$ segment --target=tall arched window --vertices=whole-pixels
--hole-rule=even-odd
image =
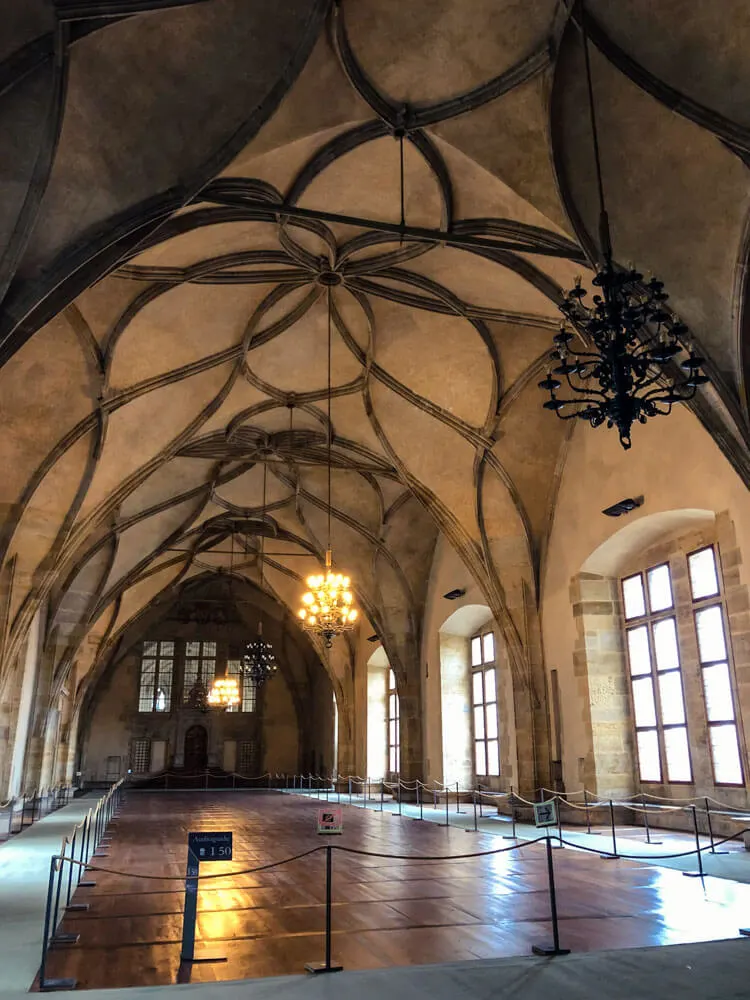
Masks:
[[[388,753],[388,769],[391,774],[398,774],[400,770],[400,719],[399,700],[394,671],[389,666],[388,673],[387,713]]]
[[[716,547],[708,545],[688,554],[689,600],[675,601],[672,564],[664,562],[622,579],[622,590],[626,640],[640,780],[647,783],[692,783],[693,775],[682,669],[682,661],[696,642],[715,784],[744,785],[739,747],[720,568]]]
[[[497,679],[494,634],[491,630],[475,636],[471,638],[471,650],[473,730],[475,773],[477,778],[496,776],[500,775],[497,691]]]
[[[174,661],[174,641],[143,641],[140,670],[139,701],[139,713],[169,712],[171,707],[171,696]]]

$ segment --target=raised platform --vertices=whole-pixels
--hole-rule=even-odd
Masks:
[[[321,803],[276,793],[187,793],[183,795],[144,792],[130,797],[118,821],[106,867],[125,874],[97,874],[95,889],[79,890],[75,898],[90,903],[88,912],[67,915],[63,929],[80,935],[80,944],[51,952],[48,975],[72,977],[86,988],[158,985],[299,974],[297,990],[339,989],[328,976],[324,987],[316,987],[303,977],[304,964],[321,960],[324,948],[324,853],[316,853],[278,868],[252,874],[231,874],[308,851],[326,842],[315,834],[315,814]],[[348,971],[529,954],[532,944],[546,943],[551,937],[545,851],[539,843],[457,862],[439,858],[512,846],[484,833],[469,837],[461,830],[345,806],[343,836],[329,843],[370,854],[333,852],[333,958]],[[750,887],[719,879],[689,880],[677,872],[622,860],[602,861],[598,855],[565,848],[555,852],[561,943],[579,957],[585,951],[730,938],[750,922]],[[227,958],[227,962],[179,968],[187,831],[233,830],[235,847],[233,863],[204,865],[201,873],[221,875],[200,885],[197,944]],[[531,978],[551,960],[531,959],[521,964]],[[750,942],[737,941],[741,955]],[[167,883],[152,878],[161,875],[175,880]]]

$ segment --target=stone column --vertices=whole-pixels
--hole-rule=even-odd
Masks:
[[[588,747],[580,780],[589,789],[604,797],[630,795],[635,789],[633,741],[626,666],[622,635],[618,581],[582,572],[571,583],[571,602],[577,630],[577,638],[573,653],[574,669]]]

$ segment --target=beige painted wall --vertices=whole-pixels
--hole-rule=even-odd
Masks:
[[[638,532],[632,526],[659,512],[683,510],[718,512],[727,510],[734,523],[738,544],[747,567],[750,556],[750,508],[746,489],[704,429],[685,407],[677,407],[669,418],[652,420],[634,430],[632,450],[624,453],[614,432],[579,424],[574,430],[560,487],[543,579],[542,600],[542,623],[546,668],[559,670],[563,733],[563,777],[568,790],[582,787],[580,762],[586,753],[585,708],[577,694],[573,665],[576,628],[571,608],[570,583],[593,552],[625,526],[631,536]],[[623,497],[645,496],[644,506],[621,518],[608,518],[600,511]],[[644,549],[659,540],[646,534],[621,550],[621,565],[632,559],[634,546]],[[742,582],[747,584],[747,569],[742,569]]]

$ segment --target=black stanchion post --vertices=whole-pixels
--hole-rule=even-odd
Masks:
[[[707,823],[707,827],[710,840],[710,850],[712,854],[724,854],[729,852],[724,850],[716,851],[715,846],[710,809],[708,796],[705,799],[705,804]]]
[[[71,861],[69,865],[69,871],[66,901],[66,906],[70,904],[72,892],[72,880],[75,857],[75,852],[78,833],[78,828],[76,827],[74,831],[71,847]]]
[[[325,913],[325,963],[312,963],[304,965],[307,971],[316,974],[337,972],[342,970],[342,965],[332,965],[332,846],[326,845],[326,890]]]
[[[348,782],[349,803],[351,806],[352,802],[352,779],[353,778],[349,777]]]
[[[467,828],[464,832],[472,832],[477,833],[478,831],[477,813],[476,790],[472,790],[473,816],[474,821],[473,825],[473,829]]]
[[[447,785],[445,788],[445,815],[446,813],[445,823],[446,827],[449,827],[449,790]]]
[[[513,786],[511,785],[511,789],[509,797],[511,809],[511,815],[512,831],[511,835],[503,835],[503,839],[510,839],[517,840],[516,819],[515,799],[513,791]]]
[[[698,872],[682,872],[685,877],[695,877],[704,878],[702,855],[699,836],[699,830],[697,816],[697,811],[695,805],[690,806],[692,811],[694,832],[696,847],[696,852]]]
[[[588,800],[588,796],[586,788],[584,787],[583,791],[586,816],[587,832],[590,836],[591,832],[591,823],[589,805]]]
[[[80,935],[75,933],[57,933],[57,929],[59,920],[59,910],[62,884],[64,876],[64,864],[67,859],[72,867],[72,861],[66,857],[65,849],[66,843],[64,840],[62,854],[59,858],[57,886],[55,894],[54,912],[51,929],[51,937],[50,944],[61,944],[65,943],[74,944],[78,942]]]
[[[383,781],[381,781],[380,796],[380,811],[383,812],[384,810],[384,786]]]
[[[615,821],[614,807],[612,799],[610,799],[609,804],[611,825],[612,847],[612,854],[603,854],[600,856],[604,859],[615,859],[618,857],[617,852],[616,838]]]
[[[402,814],[402,806],[401,781],[399,776],[398,783],[398,813],[400,817]]]
[[[650,834],[650,830],[648,818],[648,814],[645,800],[645,796],[642,792],[641,797],[641,803],[644,815],[644,822],[646,833],[646,840],[647,844],[651,844]]]
[[[562,799],[558,797],[557,802],[557,819],[559,846],[562,850],[563,846],[564,848],[562,834],[561,815],[561,811]]]
[[[479,784],[479,812],[480,818],[483,818],[483,804],[482,795],[481,784]],[[511,793],[512,791],[512,785],[511,787]]]
[[[417,799],[419,806],[419,820],[423,820],[423,804],[422,797],[420,793],[420,784],[417,778],[416,791]]]
[[[547,856],[547,860],[553,941],[552,946],[532,946],[532,953],[545,957],[569,954],[571,949],[560,948],[558,920],[554,876],[554,869],[551,839],[548,835],[545,841]]]

